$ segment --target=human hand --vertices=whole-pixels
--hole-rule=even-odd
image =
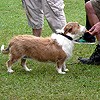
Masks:
[[[99,22],[95,24],[89,31],[90,34],[93,35],[100,34],[100,22]]]

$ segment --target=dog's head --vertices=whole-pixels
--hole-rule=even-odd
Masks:
[[[78,22],[71,22],[67,23],[67,24],[64,28],[64,33],[65,35],[69,35],[70,36],[74,39],[78,38],[79,36],[86,32],[86,30],[85,26],[80,25]]]

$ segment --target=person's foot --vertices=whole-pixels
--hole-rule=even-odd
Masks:
[[[97,45],[96,49],[95,50],[91,56],[89,57],[91,58],[85,58],[79,57],[78,59],[81,63],[86,64],[96,65],[100,65],[100,45]]]
[[[82,37],[78,38],[80,39],[75,40],[75,43],[80,44],[95,44],[95,40],[87,41]]]

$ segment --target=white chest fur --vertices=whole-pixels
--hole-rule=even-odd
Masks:
[[[73,47],[74,46],[73,41],[70,40],[63,36],[62,35],[53,33],[51,36],[51,38],[56,40],[59,45],[63,47],[62,48],[66,54],[69,59],[72,55]]]

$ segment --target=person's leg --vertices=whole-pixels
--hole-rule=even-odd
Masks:
[[[100,8],[98,6],[100,6],[100,5],[98,5],[98,3],[95,2],[95,1],[93,1],[92,0],[86,3],[86,12],[90,23],[92,27],[95,24],[100,21],[100,17],[96,15],[100,14]],[[96,47],[95,51],[92,53],[92,55],[90,56],[90,58],[79,58],[80,62],[82,62],[83,64],[96,64],[96,65],[100,65],[100,34],[96,35],[98,41],[98,45]],[[97,10],[96,9],[99,9],[97,13]],[[97,6],[96,8],[94,7]],[[97,6],[98,5],[98,6]]]
[[[87,14],[86,17],[86,28],[88,31],[91,27],[90,23],[89,22]],[[89,1],[91,0],[85,0],[85,3]],[[84,33],[84,35],[85,35],[85,34]],[[87,37],[88,37],[88,36],[87,35]]]
[[[91,2],[87,2],[85,8],[86,6],[86,11],[89,21],[91,25],[92,26],[98,22],[100,21],[98,18],[94,9],[92,6]],[[97,39],[98,41],[100,36],[99,35],[96,35]]]
[[[38,29],[33,29],[32,27],[32,31],[33,35],[36,35],[34,36],[40,37],[42,32],[42,28]]]
[[[95,42],[95,37],[88,33],[84,33],[83,38],[87,41],[91,42]],[[86,16],[86,28],[88,31],[91,27],[87,14]],[[91,0],[85,0],[85,4],[89,1]]]
[[[92,35],[87,32],[85,33],[84,34],[81,38],[80,38],[76,40],[77,43],[81,43],[94,44],[96,39],[95,40],[95,36]],[[90,23],[88,19],[88,16],[86,14],[86,28],[88,31],[91,27]],[[85,2],[85,3],[91,0],[84,0]]]
[[[87,32],[85,34],[84,32],[83,39],[87,41],[88,42],[92,42],[90,43],[95,42],[96,38],[95,40],[95,36],[92,35]],[[91,29],[91,27],[87,14],[86,16],[86,28],[87,30]]]
[[[33,35],[38,36],[40,36],[42,31],[43,24],[44,18],[44,16],[42,8],[42,4],[41,0],[23,0],[23,5],[26,12],[27,20],[28,18],[28,24],[32,27],[32,31]]]
[[[57,32],[57,30],[59,30],[63,29],[66,24],[66,20],[64,12],[64,5],[63,0],[41,0],[44,2],[42,2],[44,13],[45,16],[47,20],[49,25],[53,32]]]
[[[93,7],[92,6],[91,2],[89,2],[91,1],[87,2],[85,6],[87,15],[90,23],[91,25],[92,26],[98,22],[99,22],[99,20],[97,16]]]

